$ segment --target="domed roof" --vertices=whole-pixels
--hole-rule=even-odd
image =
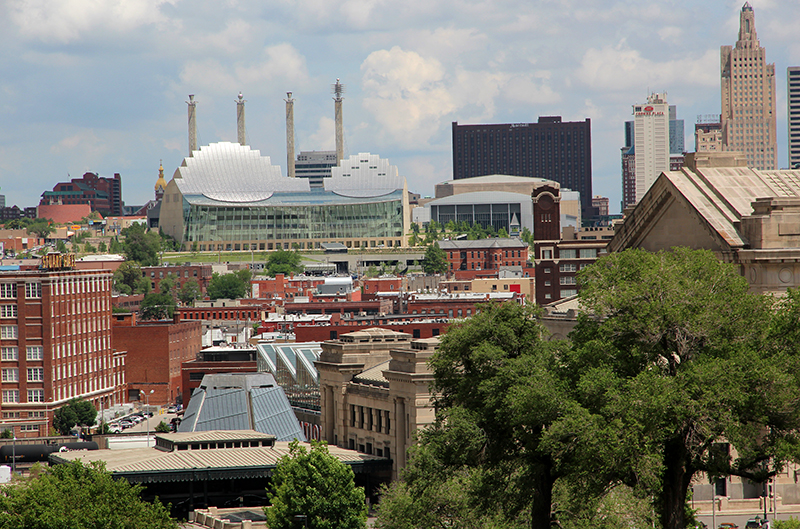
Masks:
[[[162,192],[166,189],[167,183],[164,177],[163,163],[160,163],[159,172],[159,176],[155,185],[155,191],[157,192],[161,191]]]

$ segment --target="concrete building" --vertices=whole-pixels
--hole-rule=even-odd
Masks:
[[[306,178],[309,182],[309,187],[313,189],[324,189],[324,179],[332,177],[331,169],[337,165],[336,151],[301,151],[297,156],[295,163],[295,177],[300,178]]]
[[[369,329],[343,335],[337,340],[323,341],[320,357],[316,364],[320,374],[321,412],[322,438],[331,445],[353,449],[359,452],[393,459],[392,479],[397,479],[399,471],[406,465],[406,451],[413,444],[414,431],[434,422],[435,415],[429,387],[433,377],[427,363],[440,343],[437,338],[412,340],[410,335],[383,329]]]
[[[639,204],[626,216],[609,245],[609,252],[638,247],[652,252],[679,246],[713,251],[721,260],[738,265],[743,276],[747,278],[754,292],[782,294],[789,288],[800,287],[800,231],[795,227],[800,225],[800,170],[760,171],[749,167],[744,153],[729,152],[715,153],[688,153],[687,163],[680,171],[663,173]]]
[[[40,201],[40,206],[62,204],[87,204],[91,207],[91,211],[96,211],[105,216],[112,215],[119,216],[123,215],[123,206],[121,186],[121,177],[119,173],[115,173],[113,177],[101,177],[96,173],[87,172],[80,178],[75,178],[68,182],[57,183],[53,190],[44,192]]]
[[[775,70],[774,64],[767,64],[765,48],[761,47],[756,33],[754,11],[748,1],[741,7],[738,39],[735,46],[721,46],[721,118],[723,150],[741,152],[746,156],[748,166],[760,170],[774,170],[778,168],[777,155]]]
[[[201,325],[199,321],[168,321],[157,321],[137,322],[134,314],[115,314],[113,318],[113,345],[116,350],[124,350],[128,352],[126,371],[128,386],[126,401],[150,402],[149,404],[164,405],[176,403],[182,393],[182,364],[196,358],[201,349],[202,343]]]
[[[460,125],[456,122],[452,122],[453,178],[457,180],[472,177],[498,174],[545,178],[556,181],[562,186],[580,192],[583,214],[590,214],[592,191],[591,139],[591,119],[577,122],[562,122],[561,116],[540,116],[537,123],[491,124]]]
[[[722,126],[720,120],[720,115],[707,115],[705,116],[698,116],[698,120],[695,126],[695,152],[722,152]]]
[[[800,168],[800,67],[789,67],[787,70],[787,90],[788,134],[789,168]]]
[[[74,397],[92,402],[98,410],[124,402],[125,376],[124,370],[125,354],[115,354],[112,339],[111,314],[111,272],[97,270],[83,271],[70,269],[65,261],[62,266],[52,263],[37,271],[0,271],[0,323],[2,390],[0,428],[9,429],[18,437],[35,437],[48,435],[54,411]]]

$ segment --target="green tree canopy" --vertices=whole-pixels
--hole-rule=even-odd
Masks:
[[[53,222],[46,219],[37,219],[33,223],[29,224],[26,229],[28,233],[33,234],[40,238],[46,239],[55,231],[51,224]]]
[[[113,277],[114,285],[114,289],[121,293],[129,295],[133,293],[147,293],[150,289],[150,281],[144,277],[138,263],[134,261],[124,261],[114,273]]]
[[[78,398],[73,398],[66,404],[54,412],[53,427],[62,435],[69,435],[73,427],[77,425],[84,426],[93,426],[97,416],[97,411],[93,405],[89,402]]]
[[[140,317],[144,320],[156,320],[172,318],[176,307],[175,299],[168,293],[158,293],[152,292],[145,295],[140,305]]]
[[[307,515],[307,527],[311,529],[361,529],[366,527],[367,511],[364,490],[355,486],[353,470],[330,454],[325,443],[312,442],[310,451],[295,441],[290,444],[290,454],[281,458],[272,476],[271,490],[267,490],[271,506],[265,508],[268,526],[273,529],[294,529],[299,527],[295,515]]]
[[[287,275],[298,273],[303,271],[301,264],[302,257],[297,251],[286,251],[280,248],[269,253],[266,264],[266,274],[273,277],[279,273]]]
[[[184,283],[178,294],[178,299],[185,305],[191,305],[200,297],[201,293],[200,285],[196,280],[192,279]]]
[[[722,263],[710,252],[678,248],[654,253],[631,249],[604,257],[581,273],[579,295],[585,311],[571,336],[574,346],[571,358],[565,358],[582,394],[582,400],[616,426],[617,435],[611,435],[609,445],[617,447],[617,458],[613,464],[621,480],[640,487],[656,497],[656,508],[665,529],[679,529],[685,527],[685,503],[690,482],[701,471],[715,477],[737,475],[760,483],[782,469],[787,460],[797,460],[800,446],[796,433],[800,427],[800,369],[796,342],[781,341],[779,336],[796,336],[799,331],[797,294],[792,294],[774,313],[770,298],[750,293],[748,283],[733,266]],[[577,429],[574,423],[571,428],[561,425],[564,434]],[[594,457],[590,464],[614,458]],[[728,442],[736,448],[736,458],[728,448]]]
[[[440,248],[437,241],[427,246],[422,264],[423,271],[427,274],[442,274],[447,272],[448,268],[448,263],[445,251]]]
[[[123,247],[123,251],[127,260],[137,261],[141,266],[155,266],[159,264],[158,255],[162,247],[162,240],[158,233],[153,231],[147,232],[145,226],[141,224],[134,224],[129,227],[122,230],[121,234],[125,236]]]
[[[126,479],[113,479],[100,462],[86,465],[76,462],[41,469],[23,482],[4,486],[0,495],[0,527],[11,529],[37,528],[42,529],[93,529],[101,527],[124,529],[152,528],[157,529],[178,529],[178,522],[170,517],[168,509],[159,502],[151,503],[143,501],[140,497],[142,485],[131,485]]]
[[[235,273],[229,273],[222,276],[218,273],[214,273],[207,289],[207,294],[212,300],[219,299],[236,299],[244,297],[246,294],[248,285],[244,282],[240,276]]]

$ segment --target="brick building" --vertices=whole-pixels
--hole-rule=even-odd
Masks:
[[[158,292],[159,290],[160,281],[166,277],[172,277],[177,283],[180,290],[188,281],[195,281],[199,284],[201,296],[205,296],[209,284],[213,274],[212,266],[208,264],[192,265],[194,264],[187,264],[185,265],[169,265],[145,267],[141,268],[143,276],[150,280],[152,290]]]
[[[74,178],[69,181],[56,184],[52,191],[44,191],[39,206],[61,204],[88,204],[92,211],[98,211],[104,216],[120,216],[124,215],[121,187],[121,177],[119,173],[115,173],[113,177],[101,177],[96,173],[87,172],[80,178]]]
[[[481,293],[467,292],[447,294],[432,294],[414,293],[409,295],[407,302],[407,313],[414,315],[425,315],[444,319],[465,318],[472,316],[480,310],[480,305],[484,303],[513,301],[521,304],[524,298],[520,293],[509,290],[501,292]]]
[[[0,271],[0,363],[2,390],[0,428],[9,429],[18,437],[35,437],[49,434],[53,412],[73,398],[81,398],[91,402],[98,409],[125,402],[125,354],[114,352],[111,329],[111,292],[112,274],[107,271],[83,271],[68,269],[42,270],[32,271]]]
[[[439,247],[445,251],[448,262],[448,272],[459,279],[472,279],[476,277],[496,276],[499,268],[515,267],[524,271],[528,262],[528,244],[516,238],[488,238],[476,240],[449,240],[439,241]],[[529,276],[534,271],[530,268],[527,272]],[[548,185],[546,189],[552,189]]]
[[[408,334],[415,338],[429,338],[438,336],[445,333],[450,323],[444,319],[426,316],[402,314],[381,317],[349,319],[332,321],[328,324],[299,323],[294,326],[294,331],[297,342],[319,342],[331,339],[336,339],[345,334],[371,328],[381,328]]]
[[[533,197],[534,205],[534,225],[536,236],[534,243],[536,288],[536,304],[543,305],[565,298],[576,295],[578,290],[577,279],[577,272],[596,261],[598,256],[606,250],[609,240],[600,238],[582,239],[579,232],[569,229],[569,238],[563,236],[560,225],[560,189],[543,187],[534,191]]]
[[[140,401],[144,403],[148,394],[150,404],[164,405],[176,402],[177,397],[181,394],[182,380],[181,368],[183,363],[195,359],[200,351],[202,343],[201,321],[179,321],[177,317],[172,321],[137,322],[134,314],[115,314],[113,318],[113,345],[116,350],[127,350],[126,378],[128,383],[127,401]]]

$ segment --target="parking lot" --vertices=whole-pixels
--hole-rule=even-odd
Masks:
[[[173,418],[177,417],[177,413],[168,413],[165,409],[160,411],[155,412],[152,417],[144,418],[131,426],[123,428],[121,431],[125,433],[142,433],[148,431],[153,432],[157,425],[162,421],[169,425]],[[109,422],[109,426],[124,424],[124,420],[132,416],[130,415],[124,418],[120,418]]]

